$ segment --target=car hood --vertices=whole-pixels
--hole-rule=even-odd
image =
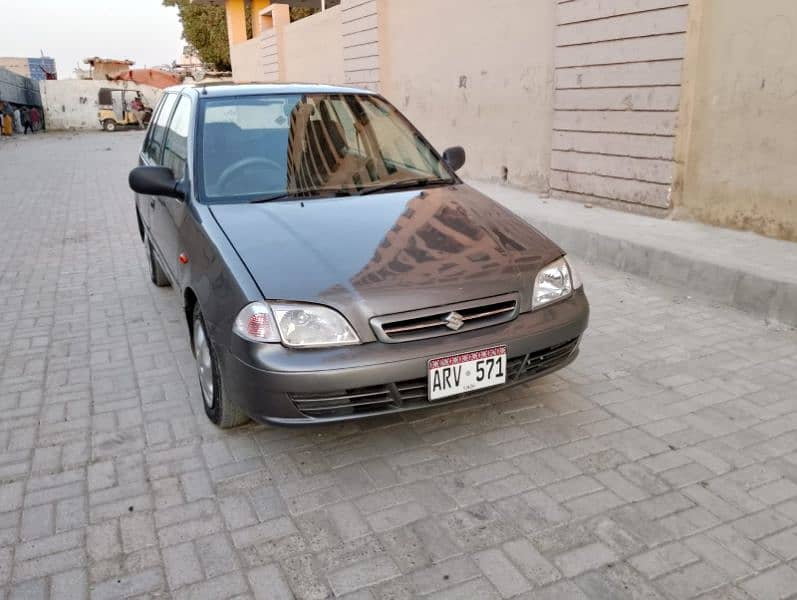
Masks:
[[[256,204],[212,205],[212,213],[245,264],[266,299],[314,302],[334,307],[347,316],[358,330],[372,317],[516,292],[521,295],[521,307],[529,307],[534,275],[541,267],[564,254],[555,244],[510,211],[465,184],[413,191],[299,201],[295,200]]]

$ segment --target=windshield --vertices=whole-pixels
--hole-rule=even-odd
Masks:
[[[202,102],[201,141],[201,179],[204,195],[209,201],[254,201],[287,196],[305,197],[340,194],[359,194],[378,189],[452,182],[451,175],[432,149],[417,132],[390,104],[376,96],[343,94],[293,94],[209,99]]]

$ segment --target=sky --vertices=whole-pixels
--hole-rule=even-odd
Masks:
[[[175,7],[162,7],[162,0],[37,0],[30,2],[15,0],[0,0],[0,15],[10,16],[0,18],[0,56],[38,57],[42,53],[55,58],[59,79],[74,77],[73,69],[85,58],[94,56],[135,60],[135,68],[167,64],[179,59],[184,42],[181,38],[182,30]]]

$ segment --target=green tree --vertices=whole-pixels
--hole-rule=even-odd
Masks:
[[[231,70],[230,54],[224,6],[200,5],[194,4],[187,0],[163,0],[164,6],[177,6],[179,13],[179,17],[183,27],[183,36],[186,41],[196,48],[200,58],[203,62],[211,65],[220,70]]]
[[[291,22],[293,22],[314,14],[319,11],[318,9],[297,7],[290,7],[290,14]]]

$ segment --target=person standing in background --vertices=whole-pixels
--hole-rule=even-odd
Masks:
[[[27,107],[23,107],[20,110],[22,123],[23,127],[24,133],[26,136],[29,128],[33,133],[33,130],[30,118],[30,112]]]
[[[132,111],[140,129],[144,129],[144,118],[145,114],[144,110],[145,108],[143,102],[138,94],[131,103],[131,107]]]
[[[13,113],[14,127],[15,133],[23,133],[23,128],[21,118],[20,107],[18,106],[14,109]]]
[[[13,112],[9,103],[5,102],[2,107],[2,109],[0,112],[0,119],[2,122],[2,135],[9,136],[13,135]]]
[[[30,109],[30,120],[32,128],[32,132],[36,132],[40,130],[41,126],[41,116],[39,110],[35,106]]]

